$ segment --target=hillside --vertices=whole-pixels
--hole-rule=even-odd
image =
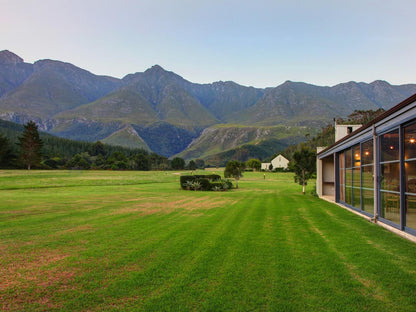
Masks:
[[[220,124],[204,129],[200,136],[191,142],[191,144],[182,152],[176,155],[185,159],[192,159],[199,158],[212,160],[212,165],[219,165],[218,162],[222,163],[224,159],[224,155],[234,155],[234,158],[245,161],[247,157],[253,157],[262,159],[269,156],[268,152],[273,153],[277,151],[282,150],[291,144],[295,144],[305,139],[303,134],[314,130],[304,127],[278,126],[262,127],[242,126],[227,124]],[[241,148],[244,146],[246,150],[250,144],[252,152],[250,155],[242,155]],[[269,148],[264,148],[269,144]],[[240,156],[237,156],[239,150]]]
[[[231,153],[246,144],[255,145],[264,140],[278,140],[280,147],[295,141],[303,140],[306,133],[311,133],[339,117],[345,117],[356,109],[365,110],[382,108],[388,109],[416,92],[416,84],[394,86],[384,81],[375,81],[369,84],[360,82],[349,82],[330,87],[324,87],[298,82],[288,81],[274,88],[262,89],[242,86],[230,81],[201,84],[191,82],[174,73],[156,65],[145,71],[127,75],[122,79],[96,75],[74,65],[56,60],[40,60],[32,64],[25,63],[23,59],[9,51],[0,51],[0,119],[23,123],[34,119],[40,129],[61,137],[92,142],[99,140],[120,146],[145,148],[168,157],[179,155],[187,159],[216,157],[217,153]],[[267,126],[278,130],[265,135]]]

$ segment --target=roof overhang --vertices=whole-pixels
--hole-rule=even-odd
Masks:
[[[414,94],[370,122],[364,125],[350,134],[326,148],[317,154],[318,160],[329,156],[348,147],[363,141],[371,139],[374,134],[380,134],[397,125],[405,123],[415,118],[416,118],[416,94]]]

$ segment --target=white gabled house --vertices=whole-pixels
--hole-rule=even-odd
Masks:
[[[262,163],[261,165],[261,169],[264,170],[270,170],[270,165],[274,166],[272,167],[272,171],[273,170],[278,168],[287,169],[289,161],[289,160],[280,154],[274,158],[271,162],[272,163]]]

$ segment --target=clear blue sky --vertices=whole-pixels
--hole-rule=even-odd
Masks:
[[[287,80],[330,86],[351,80],[369,82],[379,79],[395,84],[416,83],[416,33],[416,0],[292,0],[257,0],[253,1],[215,0],[205,1],[187,0],[0,0],[0,50],[8,49],[31,63],[40,59],[53,59],[68,62],[97,74],[114,76],[120,78],[130,73],[141,72],[155,64],[174,72],[193,82],[200,83],[231,80],[246,86],[267,87],[276,86]]]

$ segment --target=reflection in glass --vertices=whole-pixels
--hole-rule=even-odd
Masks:
[[[353,202],[352,206],[356,208],[361,209],[361,189],[359,188],[353,188]]]
[[[339,169],[340,167],[339,174],[339,183],[340,201],[345,202],[345,155],[344,153],[340,153],[339,156]]]
[[[380,137],[381,162],[387,161],[398,160],[399,160],[399,133],[398,129],[388,133],[381,136]]]
[[[371,214],[374,214],[374,194],[373,190],[363,190],[362,193],[363,198],[363,202],[362,209],[367,212]]]
[[[352,169],[353,175],[353,206],[357,208],[361,209],[361,189],[360,191],[361,183],[361,171],[360,167],[357,167]]]
[[[356,145],[352,147],[352,154],[353,162],[352,166],[355,167],[356,167],[360,166],[361,162],[360,145]]]
[[[351,168],[352,166],[352,158],[351,149],[347,149],[345,152],[346,158],[346,168]]]
[[[360,188],[361,184],[361,171],[360,167],[357,167],[352,169],[353,173],[353,186],[359,188]]]
[[[382,178],[380,187],[384,190],[397,191],[399,191],[400,175],[399,163],[388,163],[386,164],[382,164],[381,167],[381,176]]]
[[[416,196],[406,196],[406,226],[416,230]]]
[[[346,186],[345,191],[346,195],[345,193],[346,198],[345,199],[345,203],[349,204],[350,206],[352,203],[352,187],[350,186]]]
[[[341,169],[340,172],[339,177],[340,181],[339,185],[340,195],[340,201],[346,202],[345,201],[345,169]]]
[[[352,169],[347,169],[345,170],[346,178],[346,192],[345,196],[346,196],[345,202],[351,205],[352,203]]]
[[[385,192],[381,192],[381,211],[380,215],[384,218],[393,222],[397,224],[400,224],[400,195],[398,194],[389,193]]]
[[[372,164],[373,162],[373,140],[371,140],[364,142],[362,145],[362,157],[361,155],[362,163],[363,165]]]
[[[373,189],[374,188],[373,171],[373,166],[371,165],[363,167],[362,168],[362,187],[365,188],[369,188]]]
[[[346,176],[346,185],[348,186],[352,186],[352,169],[347,169],[345,170]]]
[[[405,159],[411,159],[416,158],[416,123],[404,128],[404,141],[405,155]]]
[[[416,161],[409,161],[405,162],[405,172],[406,188],[406,192],[412,193],[416,194]]]

